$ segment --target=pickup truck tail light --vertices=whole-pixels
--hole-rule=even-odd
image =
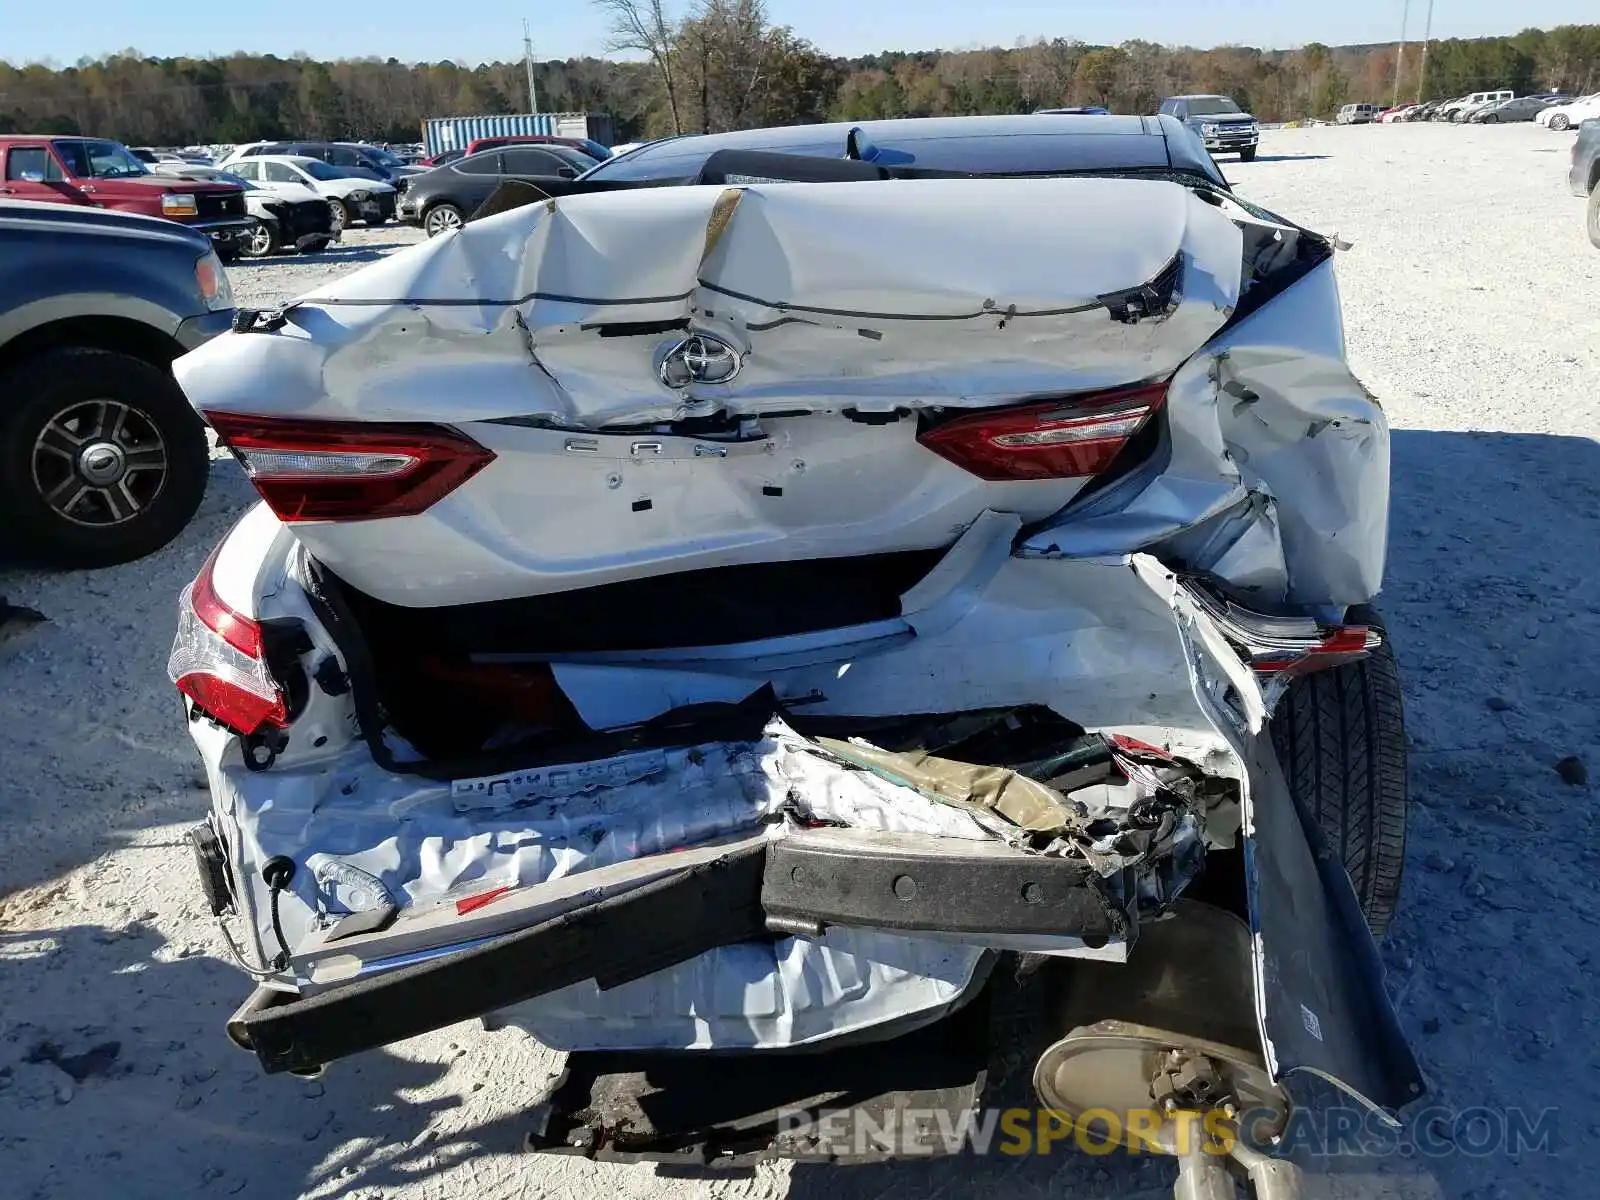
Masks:
[[[285,727],[288,723],[288,700],[264,661],[262,629],[258,622],[230,608],[215,592],[214,571],[221,544],[208,557],[198,576],[181,594],[178,628],[168,665],[168,674],[180,692],[206,714],[233,731],[247,736],[268,727]]]
[[[239,459],[260,495],[283,522],[350,521],[415,515],[426,510],[494,460],[494,453],[451,427],[422,423],[377,423],[291,419],[210,411],[204,414],[222,442]]]
[[[1166,400],[1166,382],[1077,395],[1052,402],[977,413],[948,421],[918,435],[921,444],[972,474],[989,481],[1027,480],[1090,477],[1101,473]]]

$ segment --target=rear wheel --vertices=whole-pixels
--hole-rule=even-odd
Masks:
[[[1257,151],[1257,147],[1252,146],[1243,148],[1239,151],[1240,161],[1247,162],[1253,161],[1256,157]]]
[[[1295,680],[1270,723],[1274,747],[1294,796],[1304,810],[1313,813],[1331,849],[1342,858],[1374,937],[1382,937],[1393,919],[1399,896],[1403,867],[1407,809],[1406,746],[1400,683],[1396,659],[1387,638],[1368,658]],[[1352,609],[1349,620],[1381,627],[1381,619],[1372,609]]]
[[[186,526],[204,495],[210,457],[203,427],[168,371],[126,355],[91,349],[57,349],[0,372],[0,392],[9,402],[0,416],[0,526],[28,555],[64,566],[100,567],[137,559],[166,545]]]
[[[1600,185],[1590,190],[1587,207],[1587,217],[1586,222],[1588,235],[1591,242],[1596,248],[1600,248]]]
[[[424,227],[428,236],[432,237],[461,228],[464,222],[460,209],[451,204],[443,203],[429,209],[424,220]]]

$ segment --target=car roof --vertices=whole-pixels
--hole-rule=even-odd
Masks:
[[[1226,182],[1194,133],[1170,116],[1020,114],[1016,115],[894,119],[781,127],[661,139],[600,163],[587,174],[598,179],[654,179],[685,178],[696,175],[710,154],[727,149],[799,154],[821,157],[845,157],[852,132],[869,147],[863,156],[878,165],[978,173],[1017,174],[1099,170],[1181,171],[1204,174],[1222,184]]]
[[[315,163],[324,165],[321,160],[307,156],[299,155],[275,154],[251,154],[244,157],[260,161],[268,161],[288,163],[298,166]]]

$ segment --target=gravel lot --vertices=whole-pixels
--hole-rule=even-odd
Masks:
[[[1404,906],[1384,952],[1397,1002],[1442,1106],[1558,1108],[1556,1154],[1402,1157],[1345,1164],[1317,1188],[1336,1195],[1500,1198],[1590,1195],[1578,1149],[1600,1135],[1600,1075],[1595,1074],[1597,933],[1600,867],[1593,784],[1564,783],[1554,765],[1569,755],[1600,769],[1600,257],[1585,241],[1581,203],[1564,186],[1571,136],[1534,127],[1386,126],[1267,132],[1256,163],[1223,165],[1246,196],[1353,243],[1340,264],[1352,358],[1394,423],[1395,502],[1385,607],[1405,675],[1415,797]],[[155,557],[111,571],[53,575],[0,569],[0,594],[46,613],[49,623],[0,647],[0,1195],[22,1197],[511,1197],[1000,1195],[1169,1196],[1170,1167],[1151,1161],[1071,1157],[836,1171],[768,1166],[745,1178],[692,1184],[636,1169],[518,1156],[523,1110],[559,1070],[559,1059],[513,1031],[460,1026],[337,1066],[318,1082],[264,1076],[223,1038],[221,1023],[246,991],[201,907],[182,833],[205,809],[198,768],[164,672],[175,597],[212,544],[254,497],[229,461],[219,461],[202,514],[184,538]],[[356,232],[328,255],[231,269],[240,304],[272,303],[420,238],[396,229]]]

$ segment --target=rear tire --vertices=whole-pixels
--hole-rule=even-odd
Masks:
[[[1586,226],[1589,239],[1596,248],[1600,248],[1600,185],[1590,190],[1587,206]]]
[[[0,394],[9,402],[0,413],[0,527],[26,556],[60,566],[98,568],[138,559],[166,545],[188,524],[203,498],[209,470],[209,450],[203,426],[168,371],[131,356],[94,349],[55,349],[0,372]]]
[[[1239,157],[1242,162],[1252,162],[1256,157],[1257,151],[1257,147],[1248,147],[1239,150]]]
[[[1296,802],[1314,815],[1330,848],[1342,858],[1374,938],[1384,936],[1397,909],[1403,872],[1407,813],[1406,738],[1398,668],[1388,639],[1366,658],[1295,680],[1270,723],[1274,747]],[[1352,608],[1349,620],[1381,627],[1381,619],[1371,608]]]

